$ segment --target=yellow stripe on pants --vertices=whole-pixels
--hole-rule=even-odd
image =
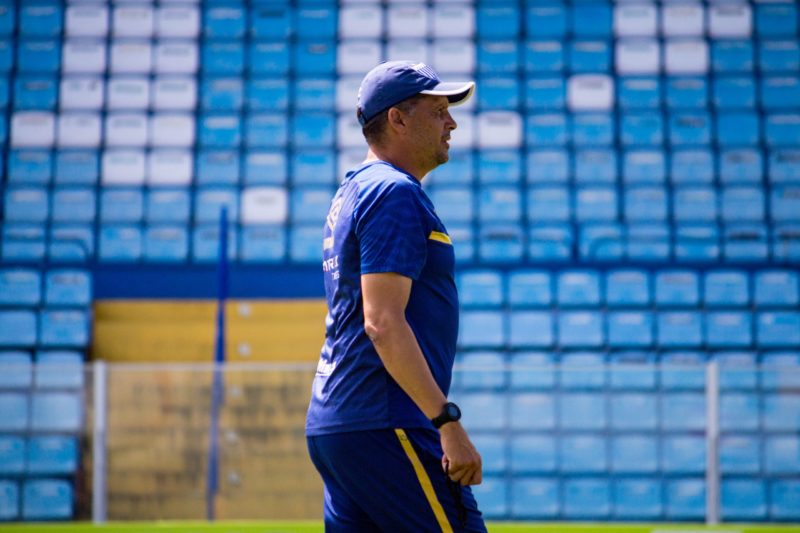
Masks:
[[[424,493],[433,511],[439,525],[443,533],[452,533],[453,531],[442,506],[438,499],[431,481],[406,434],[403,429],[394,429],[406,454],[411,462]]]

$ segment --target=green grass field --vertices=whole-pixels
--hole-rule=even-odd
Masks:
[[[100,526],[82,523],[56,524],[8,524],[0,526],[2,533],[89,533],[95,532],[120,533],[323,533],[323,526],[318,522],[223,522],[217,523],[195,522],[127,522],[123,523],[110,523]],[[748,524],[727,524],[713,527],[709,527],[699,524],[597,524],[557,523],[532,523],[490,522],[487,527],[491,533],[665,533],[718,531],[728,533],[800,533],[800,524],[775,526],[771,525],[764,526]]]

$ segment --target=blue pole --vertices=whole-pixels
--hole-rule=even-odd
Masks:
[[[210,522],[215,520],[215,503],[218,490],[219,462],[218,436],[219,414],[223,397],[222,368],[225,362],[225,305],[228,295],[228,233],[227,208],[223,207],[221,211],[219,230],[220,234],[217,274],[218,286],[215,346],[211,400],[209,439],[209,447],[207,471],[207,491],[206,496],[207,518]]]

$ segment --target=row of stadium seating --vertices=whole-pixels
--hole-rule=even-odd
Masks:
[[[62,33],[76,37],[103,37],[110,33],[115,37],[197,38],[200,34],[211,39],[235,39],[244,37],[282,39],[293,37],[300,39],[336,38],[358,38],[386,36],[392,38],[423,37],[429,35],[440,37],[476,37],[482,39],[513,39],[525,35],[537,37],[561,38],[571,35],[593,37],[637,37],[660,34],[675,36],[708,35],[714,38],[750,37],[754,29],[759,38],[797,34],[797,6],[785,3],[758,4],[710,2],[708,6],[699,3],[658,6],[655,2],[613,5],[605,1],[569,4],[556,0],[542,4],[527,1],[522,8],[517,1],[482,2],[476,7],[469,1],[439,2],[430,7],[422,0],[395,4],[384,8],[379,1],[347,3],[340,8],[332,0],[307,0],[294,9],[289,0],[271,2],[248,9],[236,0],[222,5],[208,4],[201,9],[194,5],[122,5],[110,7],[103,5],[77,5],[65,7],[55,2],[45,2],[15,10],[13,2],[5,2],[0,17],[0,35],[12,33],[16,27],[21,35],[40,37],[58,36]]]
[[[0,520],[20,520],[32,521],[55,520],[68,520],[74,516],[75,496],[73,487],[68,481],[61,479],[44,478],[40,479],[26,479],[21,482],[11,479],[0,479]]]
[[[76,437],[72,436],[52,435],[34,435],[26,438],[18,435],[0,435],[0,476],[7,477],[22,475],[65,475],[74,474],[78,468],[78,445]]]

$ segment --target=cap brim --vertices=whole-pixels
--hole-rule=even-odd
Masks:
[[[447,96],[451,106],[456,106],[465,103],[472,95],[475,89],[475,82],[446,82],[440,83],[431,89],[421,91],[420,94],[439,96]]]

